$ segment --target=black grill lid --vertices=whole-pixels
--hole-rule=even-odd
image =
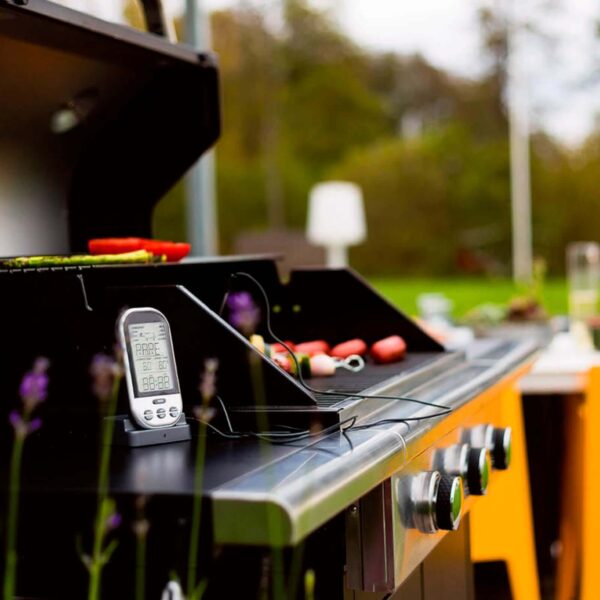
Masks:
[[[88,238],[107,236],[150,236],[152,211],[156,203],[219,136],[220,128],[216,58],[209,54],[197,54],[192,48],[173,44],[160,37],[90,17],[45,0],[0,0],[0,255],[55,253],[85,250]]]

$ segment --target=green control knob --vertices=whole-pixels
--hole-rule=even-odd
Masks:
[[[486,448],[470,448],[468,455],[468,464],[466,476],[466,480],[468,491],[470,495],[485,495],[488,487],[491,465],[490,454]]]
[[[446,475],[436,470],[419,473],[404,480],[409,497],[407,527],[414,528],[424,533],[435,533],[441,529],[446,530],[454,530],[458,527],[462,515],[463,503],[463,486],[461,477]]]
[[[462,516],[463,500],[464,497],[462,479],[457,477],[442,475],[439,482],[435,507],[437,528],[443,530],[453,531],[458,528]]]
[[[462,441],[469,444],[473,448],[487,448],[490,454],[492,467],[496,470],[504,470],[510,467],[512,447],[512,431],[510,427],[500,428],[488,424],[486,425],[479,425],[463,431]]]
[[[491,454],[493,469],[504,470],[509,468],[511,460],[512,446],[512,431],[510,427],[505,428],[494,428],[491,438],[490,450]]]

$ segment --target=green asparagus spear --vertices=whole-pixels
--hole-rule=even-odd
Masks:
[[[164,257],[157,257],[151,253],[144,250],[120,254],[90,255],[54,256],[32,256],[18,257],[2,261],[2,266],[10,268],[39,267],[66,266],[112,264],[140,264],[154,262],[157,258],[160,262],[164,261]]]

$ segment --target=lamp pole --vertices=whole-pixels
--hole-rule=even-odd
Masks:
[[[507,63],[510,163],[512,228],[512,256],[513,278],[516,282],[531,282],[533,274],[531,208],[531,195],[529,133],[530,128],[528,99],[526,91],[527,83],[517,53],[518,49],[519,23],[517,12],[517,0],[508,0],[508,25],[507,32],[508,52]]]
[[[185,191],[188,240],[192,246],[192,254],[198,256],[208,256],[218,254],[218,229],[215,187],[215,159],[214,150],[209,150],[190,171],[185,182]],[[199,51],[204,51],[210,48],[211,44],[210,25],[206,12],[201,6],[201,0],[186,0],[185,25],[185,41]]]

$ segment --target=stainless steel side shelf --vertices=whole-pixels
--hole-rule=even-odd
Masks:
[[[434,450],[463,442],[464,432],[469,428],[487,423],[488,406],[472,400],[532,357],[536,349],[534,344],[513,342],[506,345],[504,355],[488,361],[484,356],[463,364],[404,394],[416,398],[452,407],[454,411],[444,418],[421,421],[410,424],[406,422],[374,426],[370,428],[330,435],[315,443],[299,445],[295,453],[214,490],[210,494],[213,506],[215,540],[219,543],[242,544],[293,545],[385,481],[408,474],[423,457],[417,458],[425,452],[427,463],[417,468],[428,470],[433,468]],[[427,414],[427,409],[399,402],[359,423]],[[434,534],[434,541],[444,534]]]

